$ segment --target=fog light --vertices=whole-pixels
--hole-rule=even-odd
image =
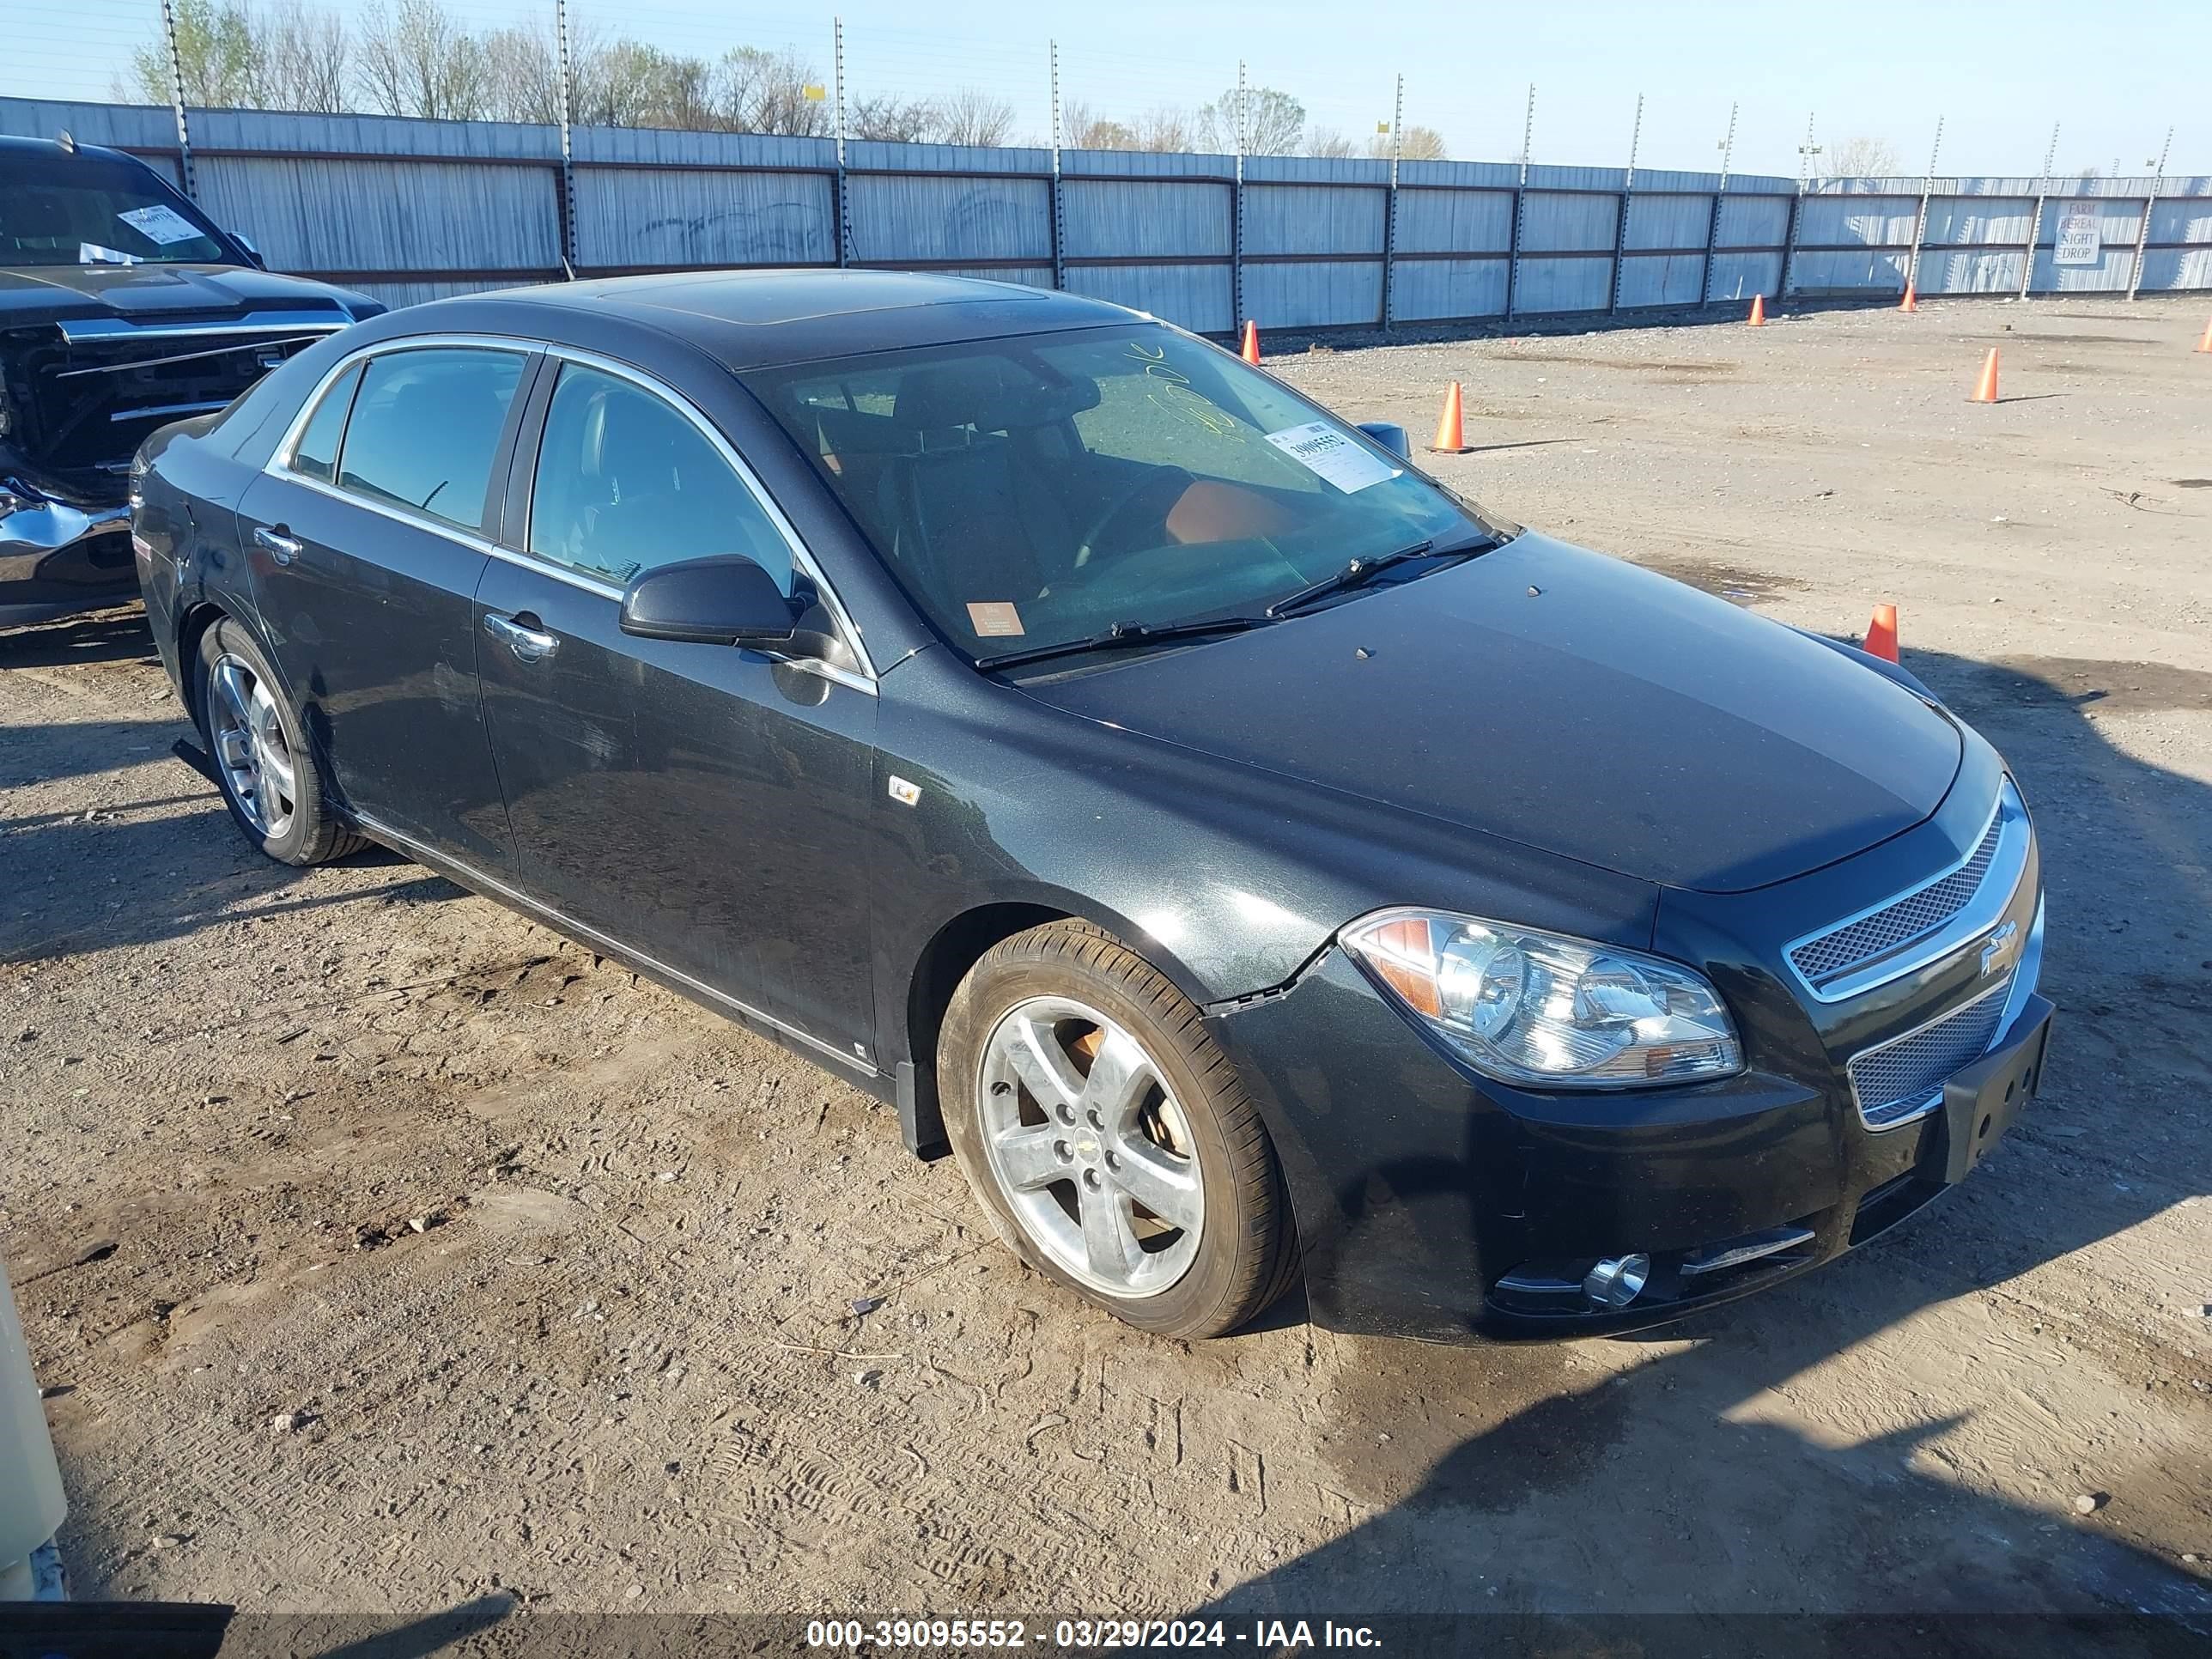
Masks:
[[[1649,1255],[1640,1253],[1598,1261],[1583,1279],[1582,1291],[1588,1300],[1597,1307],[1610,1309],[1626,1308],[1641,1293],[1648,1278],[1650,1264]]]

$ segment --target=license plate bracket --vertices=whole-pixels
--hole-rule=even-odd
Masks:
[[[2030,996],[2005,1045],[1953,1076],[1944,1086],[1941,1119],[1944,1126],[1942,1178],[1948,1185],[1962,1181],[1997,1144],[2041,1085],[2053,1005],[2041,996]]]

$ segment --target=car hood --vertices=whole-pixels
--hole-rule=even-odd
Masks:
[[[131,321],[155,323],[189,317],[197,319],[295,308],[326,310],[335,304],[358,319],[383,309],[363,295],[313,280],[236,266],[147,264],[126,266],[40,266],[0,269],[0,327],[101,316],[118,316]]]
[[[1959,771],[1963,740],[1952,720],[1908,690],[1814,639],[1638,567],[1527,532],[1498,550],[1423,578],[1371,592],[1273,627],[1027,683],[1027,693],[1063,711],[1666,885],[1721,892],[1745,890],[1804,873],[1899,834],[1932,814]]]

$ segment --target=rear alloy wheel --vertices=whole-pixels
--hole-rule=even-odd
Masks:
[[[226,617],[200,635],[193,703],[226,805],[244,835],[267,855],[286,864],[306,866],[349,854],[366,844],[364,838],[344,829],[337,818],[319,765],[261,651],[244,628]]]
[[[971,1185],[1003,1236],[1031,1266],[1138,1327],[1180,1338],[1218,1335],[1244,1323],[1282,1291],[1295,1261],[1290,1215],[1274,1155],[1256,1109],[1194,1006],[1151,964],[1093,927],[1067,921],[1017,935],[985,955],[956,993],[940,1044],[939,1075],[949,1135]]]

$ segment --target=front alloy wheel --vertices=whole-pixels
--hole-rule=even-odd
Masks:
[[[1182,1111],[1144,1046],[1106,1014],[1070,997],[1040,997],[1024,1001],[1001,1017],[985,1044],[977,1100],[991,1170],[1028,1235],[1066,1272],[1106,1297],[1139,1298],[1168,1288],[1182,1276],[1197,1255],[1205,1223],[1205,1202],[1194,1141]]]
[[[1220,1335],[1247,1322],[1285,1290],[1297,1264],[1289,1202],[1273,1146],[1256,1107],[1196,1007],[1160,970],[1095,926],[1067,919],[1018,933],[987,951],[963,980],[947,1009],[938,1046],[937,1071],[947,1133],[973,1191],[1001,1235],[1030,1266],[1139,1328],[1176,1338]]]

